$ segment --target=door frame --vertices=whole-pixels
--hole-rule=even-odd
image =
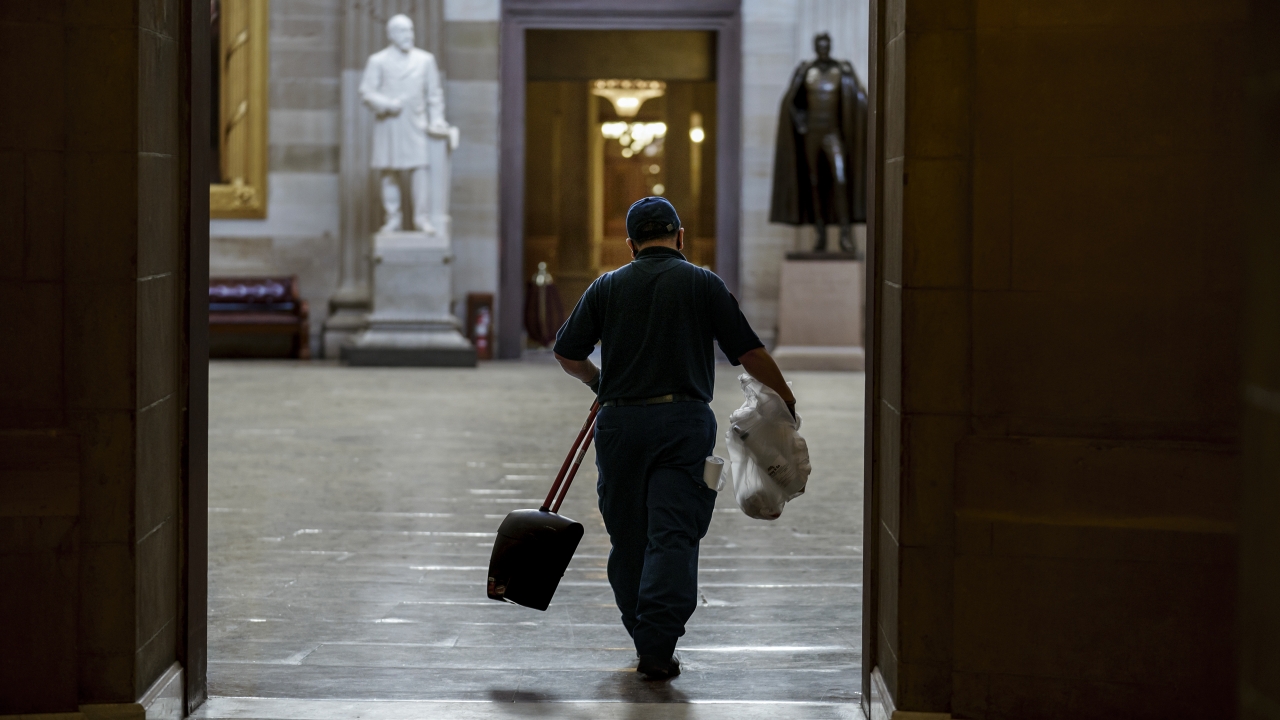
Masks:
[[[525,104],[526,86],[525,31],[531,29],[629,30],[698,30],[716,32],[717,132],[716,161],[716,271],[733,293],[738,289],[740,269],[741,140],[741,0],[649,0],[642,4],[621,7],[617,0],[502,0],[499,53],[500,108],[499,223],[499,281],[497,327],[499,359],[519,359],[523,349],[525,145]]]
[[[884,91],[882,72],[884,65],[886,0],[870,0],[869,5],[869,40],[867,156],[867,234],[864,318],[865,386],[864,399],[863,552],[862,675],[861,703],[866,717],[872,717],[871,699],[872,673],[878,663],[879,557],[881,485],[879,476],[880,360],[879,348],[884,326],[878,314],[881,301],[883,274],[881,252],[884,221],[882,217],[884,150]]]
[[[715,31],[717,39],[717,271],[733,292],[738,288],[741,185],[741,0],[703,0],[694,8],[685,0],[649,0],[646,7],[618,10],[615,0],[502,0],[500,31],[500,77],[499,358],[519,358],[522,350],[525,80],[525,29],[662,29]],[[186,77],[185,118],[189,132],[185,151],[186,211],[186,329],[184,444],[182,460],[183,560],[181,600],[184,631],[179,654],[185,677],[186,713],[194,711],[207,697],[208,493],[208,346],[207,292],[209,268],[208,139],[209,127],[209,2],[190,0],[184,20],[188,56],[183,62]],[[864,546],[862,706],[869,712],[870,673],[876,664],[879,502],[877,483],[878,358],[881,218],[883,126],[881,115],[885,0],[871,0],[869,71],[867,296],[865,306],[866,393],[864,464]]]
[[[184,671],[184,716],[193,712],[207,697],[208,577],[208,308],[210,195],[208,182],[210,157],[210,4],[208,0],[191,0],[183,5],[183,46],[188,53],[179,60],[185,88],[182,111],[186,132],[179,176],[184,181],[185,271],[184,323],[185,353],[180,370],[184,390],[181,436],[181,476],[179,606],[180,628],[177,657]]]

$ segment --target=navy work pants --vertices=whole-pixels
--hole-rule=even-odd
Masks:
[[[607,573],[624,623],[639,654],[669,657],[697,603],[697,567],[699,542],[708,530],[717,493],[703,484],[703,465],[714,448],[717,425],[712,410],[702,402],[680,402],[642,406],[614,406],[600,409],[596,429],[599,505],[611,542]]]

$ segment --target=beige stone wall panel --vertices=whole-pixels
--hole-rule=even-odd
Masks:
[[[949,543],[938,545],[900,546],[900,584],[899,621],[903,626],[897,651],[903,663],[940,668],[937,679],[943,681],[937,686],[927,690],[922,687],[917,691],[931,696],[927,705],[944,706],[949,702],[953,635],[952,598],[953,587],[953,546]],[[903,706],[920,707],[921,702],[909,702]],[[916,672],[929,673],[921,668]]]
[[[908,546],[930,546],[951,545],[955,543],[955,507],[954,492],[957,448],[970,431],[968,418],[963,415],[939,415],[913,414],[901,422],[901,472],[911,480],[902,486],[898,519],[901,529],[899,536],[902,543]]]
[[[6,138],[5,145],[33,149],[61,150],[64,138],[67,100],[62,89],[65,72],[64,38],[61,26],[48,22],[14,22],[0,24],[0,91],[4,98],[18,99],[33,111],[29,113],[0,112],[0,137]],[[17,62],[17,58],[30,58],[30,64]]]
[[[170,519],[138,541],[136,547],[135,645],[136,651],[133,698],[141,697],[154,680],[159,677],[175,659],[178,631],[177,619],[179,578],[176,551],[178,541],[176,521]]]
[[[139,280],[137,299],[137,349],[136,353],[138,373],[136,405],[140,410],[151,406],[176,392],[178,388],[178,366],[180,334],[178,325],[179,303],[179,285],[174,273]]]
[[[902,186],[902,282],[906,288],[968,288],[970,281],[971,203],[970,199],[971,165],[967,158],[918,158],[913,155],[905,162]]]
[[[67,287],[64,326],[66,389],[69,409],[94,411],[105,410],[133,410],[136,406],[136,304],[137,290],[136,281],[97,284],[79,283]],[[117,382],[105,382],[109,377]]]
[[[970,359],[970,338],[969,293],[959,290],[909,289],[902,290],[902,361],[901,368],[903,413],[965,414],[969,411],[970,395],[969,363]]]
[[[1248,14],[1248,0],[1224,0],[1208,3],[1197,0],[1127,0],[1121,3],[1110,0],[1073,0],[1069,2],[1006,0],[977,0],[975,17],[978,27],[1027,28],[1077,26],[1110,26],[1126,28],[1152,28],[1241,22]]]
[[[138,96],[137,121],[138,133],[137,146],[138,152],[163,154],[173,156],[179,151],[179,104],[182,99],[182,91],[179,85],[178,74],[180,70],[178,42],[171,36],[167,37],[152,30],[139,28],[137,54]]]
[[[81,488],[80,531],[83,542],[93,544],[124,544],[133,541],[134,521],[134,499],[132,486],[136,464],[136,437],[133,430],[134,415],[130,410],[104,412],[81,412],[72,414],[70,424],[76,428],[81,438],[80,456],[82,480]]]
[[[883,401],[879,416],[879,430],[877,434],[880,445],[880,455],[879,459],[881,472],[878,499],[881,524],[896,545],[900,540],[903,517],[902,508],[903,439],[903,420],[899,411]]]
[[[320,110],[337,110],[340,106],[340,83],[337,77],[327,78],[271,78],[269,85],[269,101],[272,109]]]
[[[64,419],[62,411],[64,402],[62,365],[63,357],[62,326],[63,314],[61,286],[57,284],[10,281],[0,281],[0,304],[5,310],[0,316],[0,338],[22,338],[22,351],[2,353],[0,361],[0,427],[15,428],[38,426],[58,426]]]
[[[1119,156],[1233,151],[1242,130],[1243,79],[1231,73],[1240,65],[1243,48],[1232,36],[1230,27],[1189,26],[1139,32],[1119,27],[1086,27],[980,31],[977,37],[974,108],[976,149],[983,154]]]
[[[1222,679],[1230,677],[1231,637],[1202,618],[1230,616],[1233,593],[1219,590],[1234,583],[1229,551],[1214,564],[1061,558],[1026,556],[958,557],[955,564],[956,618],[955,667],[960,672],[982,673],[1032,683],[1037,679],[1061,682],[1070,695],[1082,694],[1095,682],[1142,685],[1151,697],[1197,683],[1216,692],[1217,697],[1229,696],[1229,683],[1223,688]],[[1186,693],[1186,704],[1171,717],[1194,717],[1190,708],[1205,709],[1204,693]],[[1053,695],[1032,698],[1026,710],[1038,717],[1054,706]],[[1075,715],[1096,716],[1096,709],[1068,702]],[[1206,668],[1205,658],[1221,658],[1223,665]],[[1006,688],[1003,703],[1019,696]],[[1130,702],[1105,707],[1118,712]],[[1144,711],[1139,717],[1154,717]]]
[[[137,223],[138,203],[136,183],[139,159],[135,151],[77,152],[66,153],[66,179],[64,255],[67,279],[82,282],[131,282],[137,278]]]
[[[901,548],[885,524],[881,523],[879,527],[877,572],[879,577],[877,627],[879,656],[877,662],[885,677],[892,691],[898,674],[896,669],[901,627],[899,620],[901,606],[898,601],[900,594],[900,560]]]
[[[1013,163],[1009,159],[980,157],[974,160],[972,179],[973,217],[972,286],[976,290],[1009,290],[1012,286],[1012,220],[1014,189]]]
[[[1061,291],[1143,292],[1172,296],[1228,291],[1238,293],[1240,250],[1226,239],[1239,235],[1243,197],[1226,183],[1206,183],[1206,178],[1236,177],[1243,171],[1241,157],[1178,154],[1173,156],[1075,157],[1043,157],[1018,159],[1014,164],[1013,205],[1010,220],[1014,252],[1011,259],[1013,289],[1036,292]]]
[[[138,31],[130,25],[112,26],[87,24],[88,17],[69,14],[75,24],[65,25],[65,80],[58,81],[65,89],[67,115],[66,136],[66,149],[73,151],[101,152],[116,151],[133,153],[137,150],[138,107],[137,103],[138,55]],[[106,7],[123,4],[103,2],[96,4]]]
[[[962,515],[1029,519],[1060,524],[1182,530],[1219,533],[1232,533],[1238,505],[1233,483],[1239,472],[1239,458],[1231,447],[1200,443],[1140,443],[1077,439],[981,438],[976,436],[961,443],[957,457],[958,477],[955,498],[956,511]]]
[[[445,51],[450,81],[479,81],[496,82],[498,78],[497,52],[498,44],[498,23],[491,21],[447,21],[446,26],[446,40]]]
[[[180,263],[180,249],[173,239],[181,234],[178,200],[181,185],[179,181],[179,161],[175,155],[146,154],[138,156],[137,165],[138,181],[137,194],[145,199],[137,204],[137,276],[147,277],[178,272]]]
[[[972,143],[970,117],[973,36],[971,32],[936,30],[922,33],[911,30],[899,40],[906,44],[903,96],[904,107],[904,152],[912,158],[933,157],[968,157]],[[946,3],[961,8],[966,3]],[[916,11],[913,3],[908,22]]]
[[[1011,423],[1009,431],[1022,434],[1145,438],[1230,440],[1237,432],[1239,372],[1236,357],[1239,327],[1230,309],[1239,306],[1234,294],[1205,294],[1178,297],[1160,293],[1030,292],[1026,293],[977,293],[973,299],[974,412],[980,416],[1001,416]]]
[[[80,699],[107,702],[126,702],[133,698],[134,678],[135,569],[131,542],[87,543],[82,546],[79,583],[80,597],[77,625],[78,638]]]
[[[177,522],[180,462],[179,425],[179,400],[171,396],[138,413],[136,446],[137,488],[134,511],[136,534],[139,538],[146,537],[166,522]]]

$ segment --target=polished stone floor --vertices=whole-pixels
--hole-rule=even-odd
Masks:
[[[700,604],[679,647],[686,672],[671,683],[645,683],[634,671],[634,652],[618,618],[603,570],[608,544],[594,499],[594,467],[586,463],[561,512],[584,523],[588,531],[547,613],[488,601],[483,587],[495,528],[509,509],[538,506],[591,401],[588,393],[545,358],[489,363],[476,370],[353,369],[322,363],[214,362],[210,375],[210,700],[202,717],[325,720],[336,717],[477,717],[722,718],[854,718],[860,671],[862,374],[796,373],[793,378],[814,467],[808,490],[773,523],[748,519],[723,492],[700,559]],[[741,401],[734,367],[719,367],[715,411],[721,423]]]

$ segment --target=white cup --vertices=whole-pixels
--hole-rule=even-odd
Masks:
[[[718,491],[724,467],[725,461],[717,456],[708,456],[704,464],[704,471],[703,476],[704,484],[710,489]]]

